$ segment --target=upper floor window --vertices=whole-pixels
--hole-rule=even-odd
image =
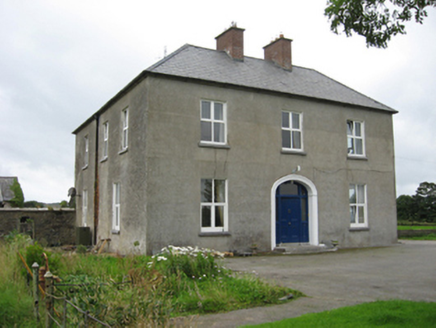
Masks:
[[[85,145],[84,154],[84,168],[86,168],[88,166],[89,162],[89,140],[88,136],[85,136],[84,139],[84,147]]]
[[[206,143],[221,144],[226,144],[226,107],[225,103],[220,102],[201,100],[201,141]]]
[[[82,195],[82,223],[85,228],[87,225],[87,221],[88,203],[88,192],[87,190],[83,190]]]
[[[116,232],[120,231],[120,227],[121,201],[120,203],[121,197],[121,187],[120,183],[114,183],[113,186],[113,197],[112,212],[113,210],[112,217],[112,230]]]
[[[282,148],[286,150],[296,150],[301,151],[303,148],[302,143],[303,145],[302,138],[302,114],[300,113],[282,111]]]
[[[360,156],[365,156],[364,129],[364,124],[363,122],[348,120],[347,123],[347,139],[348,155],[353,156],[353,155]]]
[[[124,150],[128,148],[128,137],[129,119],[129,115],[128,108],[127,108],[122,111],[122,150]]]
[[[107,122],[103,124],[103,159],[107,158],[108,156],[108,147],[109,129],[109,122]]]
[[[366,206],[367,208],[366,197],[366,185],[360,184],[349,184],[349,195],[350,217],[350,223],[351,227],[368,227],[367,218],[367,211]]]
[[[217,232],[228,231],[227,197],[227,189],[226,180],[210,179],[201,179],[201,232]]]

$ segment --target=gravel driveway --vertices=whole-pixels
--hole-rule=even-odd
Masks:
[[[225,265],[229,268],[240,271],[253,272],[272,282],[299,290],[308,296],[285,304],[273,306],[234,311],[229,313],[200,316],[192,325],[198,327],[237,327],[241,325],[269,322],[302,315],[306,313],[319,312],[350,305],[379,300],[400,299],[408,300],[436,302],[436,241],[402,241],[397,245],[389,247],[342,250],[335,252],[310,255],[294,255],[262,256],[239,258],[229,258],[225,260]]]

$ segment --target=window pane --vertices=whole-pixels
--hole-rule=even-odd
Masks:
[[[211,117],[211,103],[206,101],[202,101],[201,106],[201,118],[208,119],[212,118]]]
[[[365,198],[364,185],[358,185],[357,188],[357,197],[358,195],[357,203],[362,204],[366,203],[365,202]]]
[[[215,209],[215,227],[223,227],[224,217],[224,207],[222,206],[216,206]]]
[[[353,135],[353,122],[351,121],[347,121],[347,135]]]
[[[202,120],[201,125],[201,140],[204,141],[212,141],[211,130],[211,122],[203,122]]]
[[[354,152],[354,139],[350,137],[349,136],[347,141],[348,147],[348,154],[353,154]]]
[[[222,123],[214,123],[214,142],[224,142],[224,124]]]
[[[301,132],[297,131],[292,131],[292,148],[297,149],[301,149]]]
[[[223,109],[223,104],[219,103],[215,103],[214,106],[214,119],[217,120],[224,120]]]
[[[292,113],[292,128],[295,129],[299,129],[300,127],[300,117],[299,119],[300,115],[297,113]]]
[[[285,148],[290,148],[291,144],[290,143],[290,131],[288,131],[282,130],[282,147]]]
[[[214,194],[215,198],[214,202],[222,203],[225,202],[225,180],[215,180],[214,186],[215,188],[215,192]]]
[[[356,206],[350,206],[350,223],[356,223]]]
[[[358,223],[363,223],[361,224],[365,223],[364,214],[364,207],[360,206],[356,209],[358,209]]]
[[[202,206],[202,217],[201,219],[202,223],[202,227],[211,227],[211,207],[209,206]]]
[[[290,127],[289,122],[289,113],[287,112],[282,112],[282,127],[288,128]]]
[[[362,136],[361,131],[361,123],[359,122],[354,122],[355,126],[355,136]]]
[[[355,187],[354,185],[350,185],[349,188],[349,203],[351,204],[355,204],[356,202],[356,192]]]
[[[302,221],[307,221],[307,198],[301,198],[301,203],[302,217]]]
[[[212,180],[210,179],[201,179],[201,202],[212,202]]]
[[[282,195],[298,195],[298,185],[290,182],[285,182],[279,186],[279,194]]]
[[[363,153],[363,140],[361,139],[355,139],[356,148],[355,150],[356,154],[362,155]]]

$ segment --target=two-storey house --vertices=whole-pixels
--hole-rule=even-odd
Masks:
[[[342,248],[387,245],[396,242],[396,215],[393,128],[392,116],[396,111],[313,70],[292,65],[291,40],[281,36],[264,48],[265,59],[244,56],[243,29],[233,26],[216,38],[217,50],[186,45],[145,70],[74,131],[76,139],[75,185],[77,192],[77,225],[90,227],[96,240],[111,238],[110,249],[125,254],[137,248],[144,253],[153,253],[168,245],[194,245],[222,250],[245,250],[255,243],[260,250],[269,250],[286,243],[318,245],[336,240]]]

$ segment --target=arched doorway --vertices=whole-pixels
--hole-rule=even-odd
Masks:
[[[277,244],[284,243],[308,243],[312,245],[318,245],[318,207],[317,190],[314,184],[310,180],[303,176],[292,174],[281,178],[274,183],[271,192],[271,249],[275,248]]]
[[[308,209],[308,204],[307,189],[301,184],[292,180],[281,183],[276,190],[276,244],[287,243],[309,243]]]

